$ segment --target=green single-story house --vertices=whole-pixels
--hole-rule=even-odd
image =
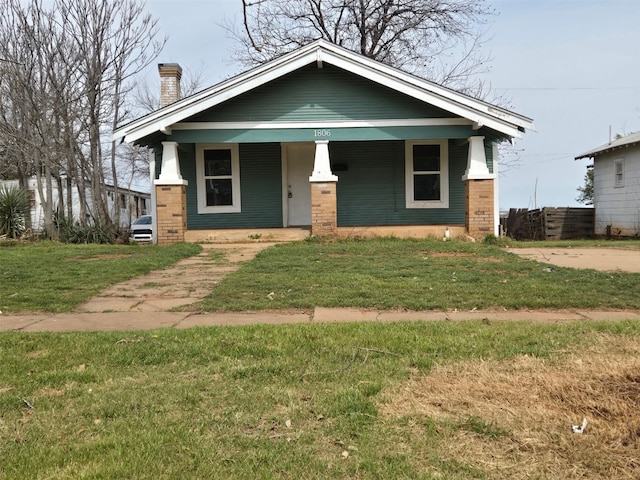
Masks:
[[[116,129],[113,137],[151,148],[158,243],[212,239],[219,231],[248,230],[258,235],[263,231],[301,227],[314,235],[364,235],[372,233],[403,235],[452,235],[463,233],[479,238],[497,231],[497,144],[519,137],[534,126],[529,118],[473,98],[360,55],[320,39],[293,52],[181,100],[180,95],[181,68],[176,64],[159,64],[163,108]]]

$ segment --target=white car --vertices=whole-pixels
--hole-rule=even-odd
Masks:
[[[130,234],[129,241],[144,242],[150,242],[153,238],[152,233],[152,229],[153,219],[151,215],[145,215],[141,216],[131,224],[131,230]]]

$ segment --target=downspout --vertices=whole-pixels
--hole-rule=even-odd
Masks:
[[[152,243],[157,244],[157,238],[158,233],[157,228],[157,203],[155,183],[156,160],[155,149],[149,150],[149,170],[150,174],[151,196],[151,200],[150,211],[152,218],[152,222],[151,226],[152,230]]]
[[[499,238],[500,235],[500,216],[499,193],[499,149],[497,144],[493,142],[492,147],[493,166],[494,182],[494,235]]]

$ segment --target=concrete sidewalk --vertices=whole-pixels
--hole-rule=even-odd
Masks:
[[[0,331],[46,332],[93,331],[127,331],[169,328],[183,329],[200,326],[237,326],[253,324],[285,324],[331,322],[346,322],[453,321],[472,320],[484,322],[523,321],[550,323],[558,323],[580,321],[603,321],[640,320],[640,311],[607,311],[587,310],[545,311],[487,311],[451,312],[429,311],[414,312],[365,310],[346,308],[325,308],[317,307],[311,312],[274,311],[211,313],[171,312],[128,312],[10,315],[0,315]]]
[[[257,312],[202,313],[178,312],[137,312],[75,313],[28,315],[0,315],[0,331],[45,332],[72,332],[149,330],[160,328],[174,328],[178,329],[202,326],[233,326],[257,324],[266,324],[277,325],[299,323],[339,322],[391,322],[414,321],[426,322],[472,320],[484,322],[523,321],[550,323],[603,320],[640,320],[640,311],[601,311],[597,310],[535,311],[506,311],[438,312],[434,311],[410,312],[363,310],[348,308],[317,308],[311,313],[283,311]]]
[[[243,262],[253,259],[260,251],[274,243],[247,242],[227,244],[204,244],[201,254],[182,260],[169,269],[155,271],[109,287],[79,307],[76,312],[61,314],[39,314],[17,315],[0,314],[0,331],[49,332],[78,331],[123,331],[171,328],[183,329],[198,326],[224,326],[256,324],[283,324],[327,322],[346,322],[441,321],[474,320],[486,322],[502,321],[563,322],[597,320],[618,320],[627,319],[640,320],[640,311],[604,311],[582,310],[547,311],[453,311],[449,312],[429,311],[416,312],[404,311],[381,311],[344,308],[316,308],[312,311],[279,311],[202,313],[190,306],[209,294],[225,275],[238,269]]]

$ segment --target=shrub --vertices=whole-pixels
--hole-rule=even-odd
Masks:
[[[93,222],[86,224],[82,224],[70,217],[62,215],[55,215],[55,224],[58,230],[59,240],[64,243],[75,244],[95,243],[100,244],[114,243],[116,236],[116,232],[114,228],[103,222]]]
[[[0,235],[6,235],[10,238],[17,238],[25,232],[25,218],[29,213],[30,200],[28,191],[14,186],[4,186],[0,188]]]

